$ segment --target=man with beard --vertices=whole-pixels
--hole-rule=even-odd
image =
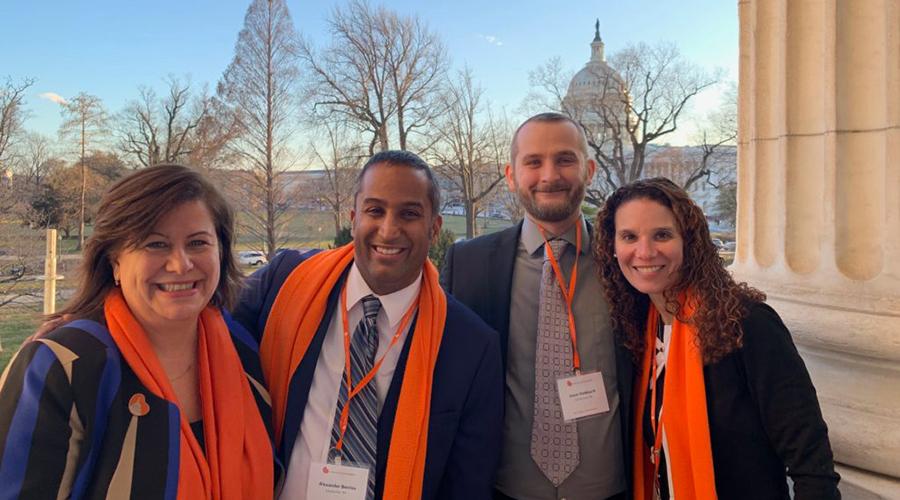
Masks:
[[[505,170],[508,188],[515,193],[527,212],[524,221],[506,230],[455,244],[447,253],[441,275],[442,285],[500,333],[506,379],[504,432],[500,464],[495,483],[495,499],[588,499],[627,498],[629,410],[631,395],[631,362],[626,352],[615,343],[607,309],[590,252],[591,228],[580,212],[586,186],[593,178],[596,166],[588,154],[586,140],[580,126],[564,115],[544,112],[525,121],[512,137],[510,161]],[[572,392],[571,387],[586,387],[582,392]]]

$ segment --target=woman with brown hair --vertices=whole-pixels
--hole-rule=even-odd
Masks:
[[[135,172],[114,184],[100,202],[93,230],[83,250],[79,287],[67,306],[54,317],[67,321],[46,335],[24,345],[0,380],[0,499],[27,498],[272,499],[274,485],[273,456],[270,438],[268,396],[262,386],[256,342],[222,310],[236,299],[239,275],[231,250],[234,218],[230,208],[213,186],[195,171],[179,165],[160,165]]]
[[[634,498],[644,500],[655,498],[704,499],[789,499],[787,476],[792,479],[795,499],[840,498],[827,431],[811,380],[788,331],[774,310],[764,304],[765,294],[742,283],[736,283],[725,268],[711,239],[703,212],[684,191],[666,178],[653,178],[626,185],[612,194],[598,214],[593,250],[610,308],[613,325],[638,364],[634,403]]]

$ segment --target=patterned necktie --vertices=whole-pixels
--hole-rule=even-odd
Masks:
[[[566,305],[545,249],[542,273],[536,346],[534,411],[531,441],[531,456],[540,469],[557,488],[578,465],[580,458],[576,423],[564,423],[557,390],[557,379],[563,376],[571,376],[573,372],[573,350],[569,331]],[[549,240],[554,255],[559,262],[568,244],[564,239]]]
[[[349,417],[342,447],[342,459],[360,465],[365,465],[371,467],[366,498],[371,500],[374,496],[376,439],[377,435],[378,403],[375,380],[373,379],[358,393],[353,397],[349,412]],[[371,294],[362,299],[364,314],[353,333],[350,346],[351,364],[351,379],[354,386],[372,369],[378,345],[378,334],[376,326],[376,318],[381,308],[380,300]],[[347,384],[342,370],[340,388],[331,441],[332,449],[340,438],[340,416],[348,397]]]

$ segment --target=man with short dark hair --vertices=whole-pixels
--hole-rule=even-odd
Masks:
[[[445,289],[471,308],[500,333],[506,375],[505,416],[501,460],[495,484],[495,499],[591,499],[626,498],[628,472],[628,443],[631,372],[629,355],[615,343],[607,309],[590,252],[591,230],[580,210],[587,184],[591,182],[596,167],[587,150],[587,143],[580,125],[558,113],[544,113],[529,118],[517,130],[512,140],[510,161],[505,170],[507,185],[526,209],[525,221],[507,230],[455,244],[446,255],[440,279]],[[586,393],[591,395],[587,406],[580,406]],[[572,388],[583,387],[588,389],[573,393]]]
[[[497,333],[440,288],[435,267],[427,260],[428,248],[440,230],[439,192],[429,167],[413,153],[389,150],[372,156],[359,175],[351,217],[353,245],[305,256],[293,251],[282,252],[268,266],[251,277],[234,316],[261,339],[260,355],[272,398],[276,447],[287,472],[280,498],[321,498],[340,491],[353,493],[340,498],[373,499],[490,498],[493,474],[498,459],[502,410],[502,371]]]

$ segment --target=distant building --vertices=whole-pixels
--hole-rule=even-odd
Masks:
[[[617,135],[620,139],[628,136],[623,129],[634,117],[628,115],[629,96],[622,76],[605,61],[605,45],[600,35],[598,19],[595,25],[595,34],[591,44],[591,56],[583,68],[576,73],[570,82],[563,103],[563,111],[583,125],[590,141],[604,146],[604,150],[612,147],[609,135],[614,126],[619,128]],[[664,176],[683,186],[690,172],[694,171],[702,160],[703,150],[698,146],[674,146],[649,144],[647,148],[642,178]],[[704,211],[713,224],[721,224],[716,209],[719,186],[736,181],[736,146],[719,146],[709,163],[713,174],[695,182],[689,188],[690,195]],[[632,155],[630,144],[626,141],[621,146],[627,162]],[[599,176],[595,176],[595,187],[599,188],[601,181]]]
[[[692,198],[703,210],[712,224],[729,227],[731,222],[720,219],[718,212],[717,203],[720,186],[736,182],[737,147],[733,145],[718,146],[708,161],[707,166],[711,174],[695,181],[688,190]],[[650,146],[644,166],[643,178],[660,176],[665,177],[682,186],[686,183],[691,172],[695,171],[702,161],[703,149],[699,146]]]
[[[599,19],[595,25],[595,35],[591,43],[591,56],[583,68],[576,73],[570,82],[562,104],[563,110],[586,128],[586,132],[599,144],[604,143],[603,136],[612,125],[624,126],[628,119],[626,115],[628,98],[622,77],[605,61],[605,45],[599,33]]]

